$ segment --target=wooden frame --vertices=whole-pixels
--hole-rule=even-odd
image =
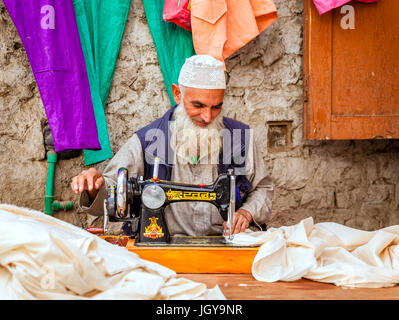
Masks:
[[[370,112],[351,112],[356,108],[355,103],[347,103],[348,112],[334,112],[334,102],[339,95],[344,95],[333,85],[338,83],[334,76],[338,71],[334,69],[334,65],[338,64],[334,57],[341,48],[335,49],[334,42],[337,46],[338,38],[343,39],[343,31],[336,27],[339,17],[339,8],[321,15],[317,11],[312,0],[304,0],[304,111],[304,121],[303,131],[305,139],[311,140],[382,139],[399,139],[399,111],[398,94],[392,98],[392,113],[385,110],[381,112],[375,112],[379,107],[377,98],[375,103],[366,100],[362,109],[369,108]],[[352,3],[359,15],[357,19],[363,22],[369,16],[381,14],[386,14],[391,6],[393,10],[399,5],[393,0],[385,0],[384,3],[367,4]],[[351,43],[353,52],[358,49],[359,56],[363,55],[362,59],[369,62],[366,49],[374,41],[376,45],[385,40],[371,35],[369,44],[361,41]],[[393,71],[392,74],[380,77],[374,90],[377,94],[378,88],[397,88],[398,77]],[[382,28],[381,34],[389,40],[398,37],[399,24],[392,26],[392,30],[388,27],[388,23],[381,22]],[[348,75],[344,75],[346,82],[353,81],[353,90],[361,95],[363,90],[369,90],[363,84],[359,84],[356,79],[350,79],[351,75],[348,70]],[[389,57],[396,56],[399,46],[395,43],[384,43],[386,47],[393,48]],[[392,65],[394,70],[398,70],[394,60],[386,63],[381,69],[381,73]],[[385,92],[390,90],[384,90],[383,100],[387,101],[390,97],[386,96]],[[375,16],[375,20],[381,19],[381,16]],[[340,61],[341,68],[345,62]],[[381,56],[387,52],[380,52]]]
[[[124,247],[128,250],[137,254],[143,259],[158,263],[173,270],[178,273],[199,274],[252,274],[252,265],[256,255],[260,247],[217,247],[207,246],[201,247],[187,246],[183,247],[175,246],[165,246],[155,247],[137,246],[133,243],[136,241],[128,236],[100,235],[100,237],[110,243]]]

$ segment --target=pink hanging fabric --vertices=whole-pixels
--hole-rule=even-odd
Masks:
[[[351,0],[313,0],[316,7],[320,15],[332,10],[333,9],[341,6],[349,2],[351,2]],[[356,0],[354,1],[365,3],[373,3],[379,1],[377,0]]]
[[[187,30],[191,31],[191,0],[166,0],[164,5],[163,18],[166,21],[175,23],[181,27]]]

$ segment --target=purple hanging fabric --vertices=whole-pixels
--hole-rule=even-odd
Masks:
[[[351,1],[352,0],[313,0],[316,7],[320,15],[325,13],[333,9],[341,6]],[[379,0],[354,0],[358,2],[369,3],[377,2]]]
[[[101,149],[98,136],[85,62],[79,36],[72,0],[3,0],[20,36],[28,57],[41,97],[53,138],[56,152],[68,149]]]

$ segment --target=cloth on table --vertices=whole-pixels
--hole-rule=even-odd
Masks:
[[[199,283],[183,278],[177,278],[175,272],[156,263],[141,259],[137,254],[130,252],[125,248],[114,245],[82,229],[38,211],[6,204],[0,204],[0,299],[160,299],[226,299],[217,285],[212,289],[207,289],[205,284]]]
[[[4,0],[5,5],[15,25],[25,49],[37,84],[54,141],[55,152],[71,149],[101,149],[97,129],[84,57],[81,46],[73,7],[72,0],[59,1],[37,0]]]
[[[351,2],[351,0],[313,0],[316,7],[320,15],[332,10],[345,4]],[[355,1],[365,3],[373,3],[379,1],[377,0],[353,0]]]
[[[112,153],[104,110],[108,97],[110,88],[113,78],[116,63],[129,11],[131,0],[105,0],[101,1],[93,0],[73,0],[78,29],[85,58],[92,96],[94,110],[98,131],[98,135],[101,146],[101,150],[96,151],[90,150],[84,150],[84,160],[86,166],[103,161],[112,157]]]
[[[196,54],[193,45],[192,35],[190,31],[184,29],[172,22],[167,22],[163,20],[164,0],[143,0],[144,7],[149,29],[155,45],[158,59],[163,77],[166,90],[170,100],[170,108],[176,104],[174,100],[171,88],[172,83],[177,83],[180,71],[180,70],[186,59]]]
[[[191,8],[191,17],[192,35],[194,47],[197,54],[208,54],[223,62],[228,57],[257,36],[273,23],[277,18],[277,10],[272,0],[198,0],[192,1]]]
[[[374,231],[364,231],[331,222],[326,222],[314,224],[313,218],[309,217],[292,226],[285,226],[278,228],[271,228],[265,232],[252,232],[248,230],[235,236],[233,241],[237,244],[259,244],[260,248],[254,259],[252,267],[252,273],[256,280],[267,282],[282,281],[293,281],[303,278],[321,282],[332,283],[338,286],[353,287],[365,287],[374,288],[395,286],[399,281],[399,225],[388,227]]]

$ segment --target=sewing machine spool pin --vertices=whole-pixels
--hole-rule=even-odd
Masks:
[[[158,179],[158,175],[159,169],[160,158],[156,157],[154,161],[153,175],[153,179],[155,180]]]

